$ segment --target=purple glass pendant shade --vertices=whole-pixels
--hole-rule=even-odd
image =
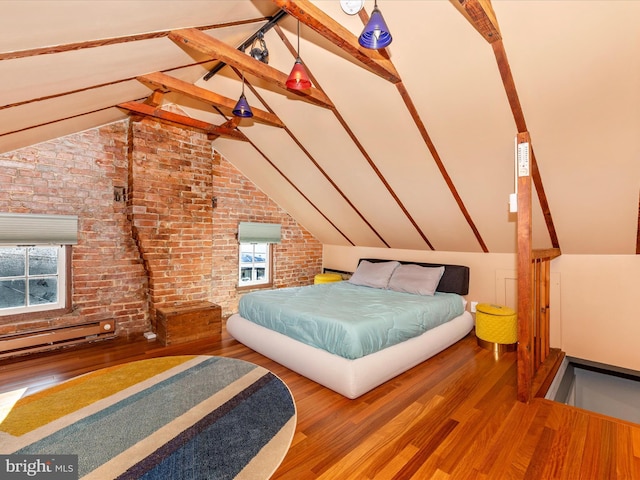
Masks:
[[[249,118],[253,116],[253,113],[243,92],[232,112],[234,116],[242,117],[245,118]]]
[[[377,6],[377,2],[376,2],[369,20],[358,40],[359,44],[364,47],[370,49],[379,49],[387,47],[392,41],[392,37],[381,13]]]

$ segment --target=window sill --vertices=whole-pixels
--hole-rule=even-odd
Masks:
[[[244,292],[252,290],[256,290],[271,289],[273,288],[273,283],[268,283],[264,284],[254,285],[242,286],[238,285],[235,289],[239,292]]]
[[[72,308],[60,308],[60,309],[36,311],[37,312],[30,312],[20,313],[5,315],[0,315],[0,319],[4,323],[8,323],[16,321],[20,321],[43,320],[51,318],[63,316],[72,312]]]

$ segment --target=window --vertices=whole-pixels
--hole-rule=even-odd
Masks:
[[[239,250],[239,286],[250,286],[271,284],[271,251],[270,244],[266,243],[241,243]]]
[[[43,316],[42,312],[46,312],[46,316],[60,315],[71,311],[71,245],[78,244],[78,217],[73,215],[61,215],[0,213],[0,317],[6,318],[16,316],[29,319]]]
[[[241,222],[238,226],[239,256],[239,287],[247,287],[260,285],[265,286],[272,284],[272,275],[273,251],[272,244],[280,243],[281,239],[281,225],[277,224],[246,222]]]
[[[67,290],[67,250],[65,246],[36,245],[34,246],[0,246],[0,316],[12,315],[62,309],[66,308]]]

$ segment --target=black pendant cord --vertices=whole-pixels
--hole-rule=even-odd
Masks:
[[[300,22],[298,19],[297,26],[297,57],[299,60],[300,56]]]

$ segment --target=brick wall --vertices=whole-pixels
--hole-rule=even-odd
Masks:
[[[31,147],[0,155],[0,211],[15,213],[35,213],[77,215],[79,219],[78,245],[73,247],[72,263],[73,285],[73,312],[63,317],[5,323],[0,316],[0,335],[28,330],[75,324],[104,319],[117,319],[119,334],[143,330],[148,322],[146,297],[147,281],[137,248],[132,238],[126,202],[114,202],[114,186],[127,186],[128,178],[127,143],[127,122],[119,122],[107,126],[47,142]]]
[[[138,243],[149,277],[149,296],[151,311],[151,319],[155,318],[155,309],[181,303],[205,300],[210,298],[212,268],[212,185],[213,179],[211,159],[212,155],[211,141],[204,134],[148,120],[132,123],[131,132],[131,175],[129,197],[134,236]]]
[[[282,242],[272,246],[274,253],[274,263],[273,286],[277,288],[312,284],[315,274],[320,273],[322,265],[322,245],[235,168],[218,153],[214,153],[214,190],[217,203],[213,217],[214,226],[213,245],[213,279],[212,294],[215,301],[223,307],[223,315],[227,315],[237,310],[237,305],[239,298],[236,287],[238,282],[238,256],[237,227],[239,222],[253,222],[278,223],[282,225]]]
[[[213,152],[211,143],[203,134],[146,120],[133,123],[125,121],[0,155],[0,212],[79,215],[78,245],[73,247],[73,312],[63,317],[7,323],[0,318],[0,335],[38,328],[106,319],[117,319],[119,336],[148,330],[155,305],[205,299],[223,306],[223,316],[235,312],[240,294],[237,289],[238,247],[236,236],[238,221],[282,223],[283,242],[275,247],[274,287],[310,284],[321,268],[323,246],[224,159]],[[129,196],[128,202],[114,202],[114,187],[127,187]],[[217,198],[217,208],[212,209],[212,196]]]

